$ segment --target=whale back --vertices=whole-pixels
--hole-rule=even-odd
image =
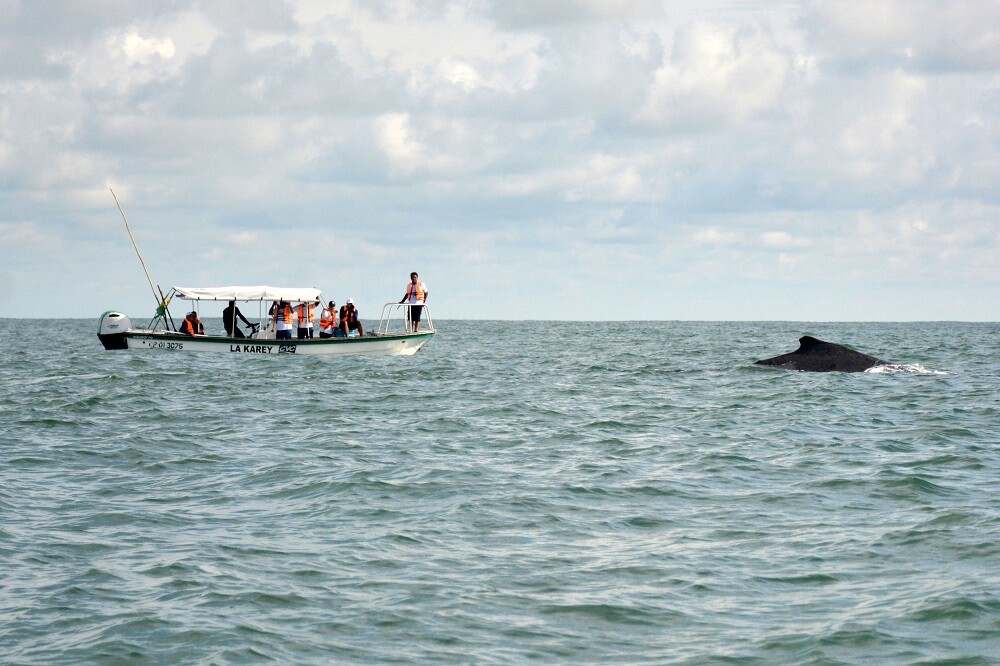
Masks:
[[[804,336],[799,339],[799,347],[796,351],[771,358],[755,361],[757,365],[782,368],[792,370],[816,372],[861,372],[878,365],[882,365],[886,363],[877,358],[854,350],[839,344],[826,342],[811,336]]]

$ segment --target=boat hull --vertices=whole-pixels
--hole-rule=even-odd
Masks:
[[[176,333],[156,330],[129,330],[124,335],[128,348],[188,352],[213,352],[249,355],[267,355],[271,354],[340,356],[361,355],[385,355],[402,356],[413,355],[434,335],[434,331],[359,337],[279,340],[269,339],[236,339],[228,337],[204,336],[193,337]]]

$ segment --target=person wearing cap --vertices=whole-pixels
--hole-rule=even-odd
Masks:
[[[339,314],[340,320],[339,329],[345,337],[349,336],[351,331],[357,330],[359,336],[364,337],[364,329],[359,317],[359,312],[356,307],[352,298],[348,298],[345,305],[341,307]]]
[[[204,328],[200,320],[196,311],[193,311],[188,314],[182,322],[179,332],[193,337],[197,335],[204,335]]]
[[[321,311],[320,320],[320,330],[319,334],[320,338],[329,338],[334,337],[336,326],[336,319],[337,313],[335,301],[331,300],[325,308]]]
[[[407,318],[411,332],[416,332],[419,327],[423,306],[429,294],[425,284],[419,280],[418,272],[411,272],[410,277],[410,281],[407,285],[405,294],[399,304],[409,303]]]

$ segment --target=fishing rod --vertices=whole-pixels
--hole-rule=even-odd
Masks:
[[[161,289],[159,298],[144,260],[138,247],[124,211],[111,187],[109,188],[125,224],[127,231],[141,264],[155,300],[157,301],[157,315],[164,317],[165,323],[169,314],[167,307],[170,301],[164,298]]]

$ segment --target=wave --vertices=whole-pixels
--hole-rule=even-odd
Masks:
[[[930,375],[943,376],[952,374],[946,371],[928,369],[918,363],[913,364],[889,364],[876,366],[865,371],[866,373],[877,374],[901,374],[906,373],[911,374]]]

